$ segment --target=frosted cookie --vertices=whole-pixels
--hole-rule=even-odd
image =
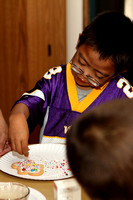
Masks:
[[[35,161],[31,160],[23,160],[25,161],[16,162],[11,165],[12,168],[17,170],[17,173],[23,175],[39,176],[43,174],[44,172],[44,165],[35,163]]]

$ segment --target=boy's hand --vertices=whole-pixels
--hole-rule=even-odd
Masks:
[[[28,156],[28,149],[29,151],[28,145],[29,131],[27,121],[24,114],[20,113],[15,113],[17,114],[13,114],[10,116],[9,123],[9,135],[11,143],[12,150],[18,152],[20,154],[25,154],[23,155]]]

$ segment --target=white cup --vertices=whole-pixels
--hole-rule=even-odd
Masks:
[[[30,191],[28,187],[22,184],[13,182],[0,182],[0,200],[27,200],[27,199],[29,195]]]

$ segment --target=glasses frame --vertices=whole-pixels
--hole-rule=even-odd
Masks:
[[[102,86],[100,82],[94,78],[89,75],[86,75],[88,82],[89,82],[96,87],[98,87]],[[73,63],[71,63],[71,66],[72,70],[81,75],[84,74],[84,71],[79,67],[75,64]]]

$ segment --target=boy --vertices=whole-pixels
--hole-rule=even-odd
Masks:
[[[107,102],[99,106],[80,116],[72,125],[67,134],[67,150],[68,160],[73,173],[79,182],[84,188],[86,190],[90,197],[94,198],[110,200],[124,200],[133,199],[133,113],[133,101],[130,99],[119,99]]]
[[[14,107],[9,120],[9,132],[12,145],[12,149],[21,154],[28,155],[28,146],[29,128],[31,132],[38,123],[41,126],[40,141],[42,143],[65,143],[65,134],[74,119],[82,113],[106,101],[119,98],[129,98],[133,97],[132,86],[121,76],[119,74],[127,70],[133,62],[133,24],[130,20],[122,14],[117,12],[109,12],[98,15],[90,25],[88,25],[80,36],[77,46],[77,50],[70,63],[50,69],[41,80],[39,80],[33,90],[24,94]],[[28,124],[26,123],[28,118]]]

